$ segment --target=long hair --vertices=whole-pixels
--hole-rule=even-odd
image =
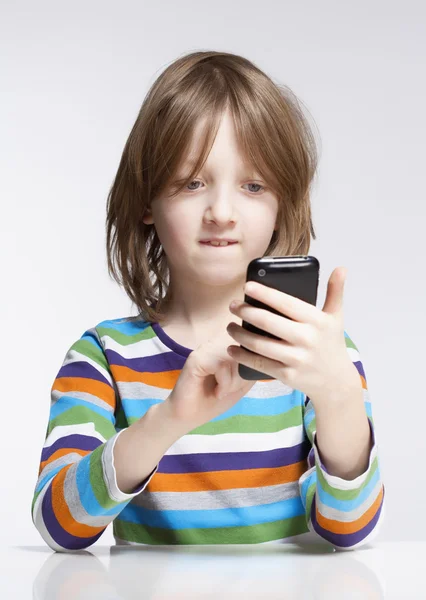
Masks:
[[[195,127],[200,118],[205,120],[204,143],[197,161],[187,179],[172,195],[176,195],[192,181],[204,164],[212,147],[224,111],[230,107],[239,146],[244,158],[264,179],[279,198],[277,228],[264,255],[282,256],[308,253],[311,239],[316,239],[312,221],[310,198],[311,185],[317,168],[318,156],[315,138],[299,101],[288,87],[275,82],[246,58],[231,53],[214,51],[197,51],[178,58],[161,73],[148,91],[124,148],[118,169],[107,198],[106,239],[108,272],[125,291],[138,310],[140,317],[149,322],[161,321],[165,315],[161,311],[168,299],[170,275],[166,256],[153,224],[144,224],[142,218],[154,199],[164,193],[176,176],[179,167],[188,152]]]

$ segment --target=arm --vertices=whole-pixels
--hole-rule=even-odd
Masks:
[[[351,417],[358,417],[355,422],[349,419],[349,412],[337,411],[333,420],[335,431],[333,438],[325,440],[326,431],[330,429],[330,423],[321,422],[321,438],[317,438],[317,417],[311,398],[306,398],[304,410],[304,426],[312,447],[308,457],[308,469],[299,480],[299,486],[309,529],[331,543],[338,550],[348,550],[356,548],[369,542],[377,535],[379,524],[383,520],[384,485],[382,481],[370,399],[364,370],[357,347],[345,332],[346,346],[352,361],[360,376],[363,399],[369,432],[365,434],[365,422],[355,405]],[[319,439],[324,440],[324,447],[327,451],[327,466],[333,465],[333,471],[341,475],[331,474],[323,463],[318,444]],[[343,463],[347,460],[345,439],[355,453],[346,469]],[[331,450],[339,444],[342,446],[338,456],[332,457]],[[323,413],[321,420],[325,418]]]
[[[96,329],[92,328],[86,331],[82,336],[68,351],[51,388],[51,407],[45,439],[41,454],[38,480],[35,487],[31,509],[33,523],[46,543],[55,551],[69,551],[86,548],[98,540],[106,528],[133,498],[145,488],[156,471],[158,461],[175,439],[159,434],[161,414],[154,406],[140,419],[126,429],[116,432],[115,417],[117,397],[113,378]],[[141,455],[146,456],[144,460],[134,458]],[[131,462],[131,470],[126,467]]]

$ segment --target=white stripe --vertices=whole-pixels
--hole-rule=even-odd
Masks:
[[[304,433],[303,424],[270,433],[228,433],[213,435],[205,435],[199,434],[185,435],[177,440],[166,452],[167,455],[208,453],[245,452],[265,451],[291,447],[300,443],[304,440]]]
[[[85,422],[85,423],[70,425],[56,425],[45,440],[43,448],[47,448],[57,441],[66,436],[71,435],[84,435],[96,438],[102,442],[106,441],[104,437],[98,432],[96,430],[93,422]]]
[[[37,488],[42,479],[44,479],[50,472],[54,470],[59,466],[65,467],[66,465],[74,463],[79,461],[83,457],[76,452],[71,452],[56,459],[51,462],[47,463],[43,470],[41,472],[39,476],[35,487]]]
[[[326,481],[332,488],[346,491],[347,490],[351,490],[359,488],[365,481],[371,469],[372,464],[377,454],[377,441],[373,446],[370,453],[369,463],[365,471],[353,480],[347,480],[337,476],[329,474],[323,469],[320,469]],[[313,446],[316,459],[319,465],[321,461],[320,460],[318,449],[315,442],[314,442]],[[315,437],[313,437],[314,441]]]
[[[354,348],[350,347],[347,346],[346,349],[350,357],[352,362],[357,362],[361,360],[359,351],[355,350]]]
[[[81,353],[74,349],[70,349],[67,353],[61,368],[66,365],[71,364],[75,362],[85,362],[89,364],[95,368],[112,386],[113,384],[111,374],[98,363],[91,358],[86,355]],[[87,343],[92,343],[91,341]]]
[[[65,477],[63,489],[64,499],[72,518],[78,523],[93,527],[107,527],[113,519],[114,517],[110,515],[106,516],[96,516],[88,514],[81,503],[79,492],[76,479],[78,466],[76,464],[68,469]]]
[[[166,352],[171,353],[171,349],[164,345],[162,341],[156,336],[154,331],[154,336],[156,337],[144,340],[138,340],[133,343],[127,344],[126,345],[122,344],[106,333],[101,337],[107,341],[106,347],[118,353],[122,358],[129,359],[138,358],[158,355]]]
[[[142,382],[127,382],[118,380],[117,384],[119,388],[121,397],[127,400],[132,400],[139,401],[147,399],[152,400],[152,399],[165,400],[171,394],[172,390],[160,386],[152,385]],[[262,402],[264,399],[265,403],[273,398],[278,397],[290,396],[295,393],[300,394],[299,403],[301,408],[303,404],[305,396],[288,386],[277,380],[272,380],[269,382],[263,382],[257,381],[247,393],[244,397],[249,398],[254,398]]]
[[[360,518],[376,501],[382,487],[382,482],[379,480],[372,491],[363,503],[351,511],[341,511],[325,504],[320,501],[319,497],[317,497],[317,507],[320,514],[325,518],[342,522],[351,522]]]
[[[69,390],[65,391],[56,389],[52,385],[51,398],[51,408],[59,401],[64,397],[68,397],[75,398],[81,400],[98,407],[104,410],[113,414],[114,410],[108,403],[92,393],[80,391],[81,390]]]

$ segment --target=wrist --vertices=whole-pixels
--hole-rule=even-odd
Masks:
[[[156,432],[157,437],[161,436],[172,444],[188,432],[191,429],[173,416],[171,404],[168,398],[167,399],[150,407],[146,414],[147,419],[149,422],[151,430]]]
[[[324,410],[328,409],[333,411],[337,408],[347,406],[347,398],[358,396],[363,404],[363,396],[362,387],[358,371],[351,362],[346,371],[342,369],[339,374],[339,377],[329,382],[329,385],[323,385],[321,389],[309,396],[315,407]]]

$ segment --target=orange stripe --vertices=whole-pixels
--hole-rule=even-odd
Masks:
[[[249,469],[236,471],[215,471],[191,473],[166,474],[156,472],[146,488],[150,492],[165,492],[209,491],[244,488],[251,488],[282,484],[297,481],[306,470],[306,460],[279,468]]]
[[[359,531],[370,522],[378,510],[383,498],[383,485],[377,498],[370,508],[359,518],[356,520],[348,522],[342,522],[326,518],[319,513],[317,506],[316,510],[316,518],[320,526],[330,532],[338,534],[351,534]]]
[[[144,371],[142,373],[125,366],[111,365],[111,370],[116,381],[125,382],[137,382],[165,389],[171,389],[175,386],[181,372],[181,370],[162,371],[157,373],[152,373]]]
[[[84,538],[93,536],[106,528],[104,527],[94,527],[82,524],[76,521],[71,514],[64,498],[64,482],[67,471],[73,465],[71,464],[63,468],[52,480],[52,491],[51,491],[53,511],[57,520],[63,529],[71,535]]]
[[[55,460],[59,458],[72,452],[78,453],[79,455],[84,456],[88,454],[92,450],[82,450],[78,448],[62,448],[55,451],[47,460],[40,462],[40,473],[46,465]]]
[[[116,402],[114,389],[108,384],[90,378],[78,377],[60,377],[55,379],[52,387],[52,391],[55,390],[63,392],[76,391],[86,392],[97,396],[109,404],[114,409],[116,405]]]
[[[146,371],[140,372],[134,370],[128,367],[120,365],[110,365],[111,371],[115,380],[121,382],[137,382],[146,384],[152,386],[170,390],[174,388],[182,370],[175,370],[156,372],[151,373]],[[261,381],[270,381],[268,380],[258,380]]]

